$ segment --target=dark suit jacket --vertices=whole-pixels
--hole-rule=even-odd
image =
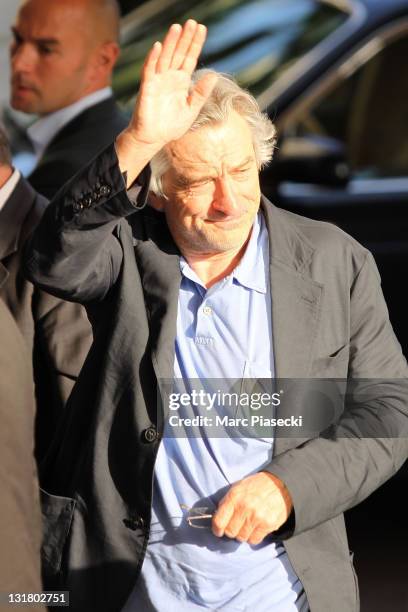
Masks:
[[[64,126],[55,136],[47,147],[37,166],[28,179],[35,190],[49,199],[51,199],[62,185],[88,163],[98,153],[113,141],[118,134],[125,128],[128,122],[124,115],[120,110],[113,97],[111,97],[85,110]]]
[[[12,314],[26,342],[29,352],[33,357],[34,373],[38,409],[37,414],[37,454],[42,457],[55,431],[56,426],[92,341],[91,328],[84,309],[78,305],[62,301],[34,287],[22,274],[21,266],[22,246],[28,235],[38,223],[47,205],[46,200],[37,194],[25,180],[21,178],[0,213],[0,299],[5,302]]]
[[[1,492],[0,515],[0,592],[41,592],[40,566],[41,520],[37,477],[33,449],[34,445],[34,391],[31,358],[23,339],[10,313],[4,303],[0,300],[0,482]],[[0,610],[11,608],[0,604]],[[33,609],[44,610],[39,604]]]
[[[129,199],[112,146],[64,188],[46,212],[27,251],[26,270],[32,280],[59,296],[85,303],[95,329],[95,341],[70,400],[69,417],[41,475],[44,488],[43,513],[46,529],[43,553],[45,578],[70,589],[72,611],[119,612],[133,589],[143,560],[151,516],[152,474],[167,408],[162,400],[162,381],[173,377],[178,296],[181,279],[179,252],[171,237],[163,215],[143,205],[148,187],[144,181],[134,202]],[[265,200],[262,205],[270,238],[270,262],[275,369],[277,378],[368,378],[363,401],[357,402],[352,416],[349,400],[341,406],[336,425],[319,436],[302,439],[281,436],[277,428],[273,459],[266,469],[286,482],[294,503],[294,525],[287,525],[274,539],[283,540],[291,562],[304,586],[312,612],[355,612],[358,608],[358,590],[349,553],[342,512],[363,500],[402,465],[408,454],[407,365],[390,325],[374,260],[367,250],[334,226],[300,217],[278,209]],[[302,405],[303,411],[314,411],[314,403]],[[379,385],[377,378],[390,378]]]

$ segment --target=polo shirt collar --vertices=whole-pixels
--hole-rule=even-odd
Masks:
[[[262,213],[258,212],[253,225],[251,235],[244,254],[239,264],[226,278],[221,280],[220,283],[232,283],[234,281],[247,288],[265,294],[267,290],[267,264],[269,260],[268,241],[268,237],[265,224]],[[204,287],[203,283],[189,265],[185,258],[181,256],[180,261],[180,268],[182,275],[200,286]]]

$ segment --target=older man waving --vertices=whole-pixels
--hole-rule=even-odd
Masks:
[[[358,610],[358,599],[341,512],[362,500],[399,467],[407,456],[407,366],[391,328],[373,260],[366,250],[336,228],[279,211],[261,196],[257,171],[272,157],[276,129],[260,112],[255,100],[226,76],[194,71],[205,37],[205,27],[189,19],[183,27],[173,24],[162,44],[155,43],[144,64],[141,88],[130,124],[117,141],[61,191],[47,211],[29,246],[26,268],[30,278],[58,296],[84,303],[94,326],[94,343],[71,399],[68,419],[42,473],[46,534],[43,557],[46,577],[70,590],[73,610],[254,610],[266,612]],[[272,380],[276,377],[368,378],[365,401],[354,404],[357,428],[345,409],[331,429],[302,440],[281,438],[277,427],[265,435],[214,435],[202,426],[192,434],[174,435],[164,388],[166,379],[212,381],[256,379]],[[179,418],[188,405],[196,418],[201,409],[191,391],[191,402],[180,401]],[[219,400],[211,406],[221,418],[225,407]],[[280,406],[270,406],[270,422],[280,415]],[[381,376],[394,380],[378,387],[372,380]],[[362,439],[362,433],[375,430],[378,436]]]

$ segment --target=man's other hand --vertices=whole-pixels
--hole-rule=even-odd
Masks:
[[[212,531],[218,537],[226,536],[253,545],[258,545],[269,534],[280,528],[288,518],[293,508],[291,497],[284,483],[275,476],[266,472],[259,472],[233,484],[228,492],[220,502],[212,521]]]

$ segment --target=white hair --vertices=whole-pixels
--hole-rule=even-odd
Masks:
[[[199,114],[189,130],[194,131],[206,126],[226,122],[233,111],[237,112],[247,123],[251,131],[256,162],[259,170],[266,165],[272,158],[276,141],[276,128],[267,115],[261,112],[256,99],[246,90],[241,88],[229,75],[206,69],[202,69],[194,72],[192,76],[192,86],[209,71],[217,74],[218,79],[208,99],[201,109]],[[150,190],[157,195],[163,195],[162,178],[165,173],[170,167],[170,162],[164,147],[151,161],[151,169],[152,173],[150,185]]]

